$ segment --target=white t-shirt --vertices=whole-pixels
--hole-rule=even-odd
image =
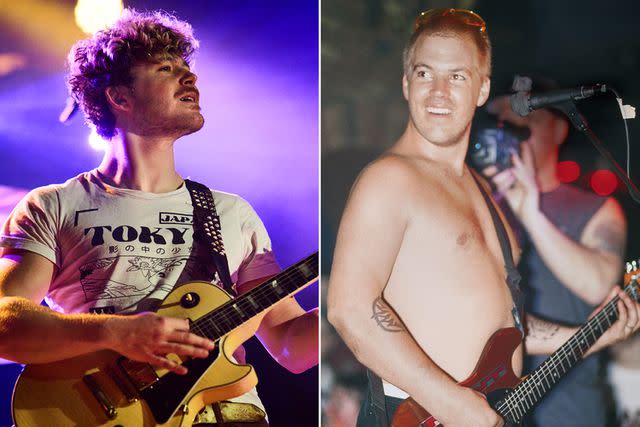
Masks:
[[[188,281],[210,278],[204,270],[210,263],[196,253],[192,254],[193,236],[193,209],[188,191],[184,185],[172,192],[158,194],[113,187],[105,183],[95,170],[78,175],[63,184],[40,187],[29,192],[13,211],[5,223],[0,234],[0,246],[25,250],[39,254],[53,262],[57,266],[45,300],[52,309],[65,313],[130,313],[153,310],[175,286]],[[220,220],[224,245],[233,282],[240,293],[247,290],[241,286],[246,282],[278,273],[280,269],[272,252],[271,242],[262,222],[249,204],[238,196],[213,190],[214,201]],[[216,276],[212,283],[222,286]]]

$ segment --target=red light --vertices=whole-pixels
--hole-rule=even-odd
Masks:
[[[580,166],[574,161],[562,161],[557,164],[557,175],[560,181],[564,183],[569,183],[577,180],[580,175]]]
[[[590,185],[594,192],[599,195],[603,196],[607,196],[613,193],[616,189],[618,185],[618,180],[615,174],[608,170],[598,170],[593,173],[590,179]]]

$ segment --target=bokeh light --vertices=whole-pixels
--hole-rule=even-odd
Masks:
[[[78,0],[74,12],[77,25],[86,33],[91,34],[105,28],[117,20],[123,9],[123,5],[122,0]]]
[[[89,135],[88,140],[90,147],[97,151],[104,151],[106,147],[107,141],[106,141],[99,135],[94,127],[91,127],[91,131]]]
[[[559,180],[563,183],[570,183],[576,181],[579,177],[581,172],[580,167],[577,162],[573,161],[560,161],[557,166],[557,175]]]
[[[608,196],[613,193],[616,189],[618,185],[618,180],[615,174],[608,170],[598,170],[593,173],[590,179],[590,185],[594,192],[599,195],[604,196]]]

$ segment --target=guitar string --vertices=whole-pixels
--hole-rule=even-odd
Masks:
[[[595,336],[593,328],[597,326],[601,335],[612,325],[609,317],[613,314],[617,321],[618,314],[617,309],[617,304],[619,297],[615,296],[602,310],[574,334],[574,336],[567,341],[567,345],[564,345],[553,354],[530,376],[523,382],[519,384],[500,406],[496,409],[501,412],[506,410],[505,414],[512,414],[511,410],[516,409],[523,413],[519,415],[522,416],[531,408],[526,406],[524,413],[518,402],[515,402],[515,408],[511,401],[515,399],[527,404],[521,395],[527,392],[535,394],[533,381],[542,379],[538,378],[543,374],[549,388],[555,384],[555,382],[549,386],[549,380],[550,368],[554,367],[558,376],[559,377],[551,379],[557,381],[573,367],[570,361],[570,366],[566,370],[560,359],[561,353],[564,353],[564,360],[568,360],[567,348],[571,349],[571,355],[574,359],[574,365],[584,353],[599,337]],[[584,338],[588,340],[586,336],[587,331],[592,334],[594,341],[584,350],[581,349],[578,335],[584,335]],[[638,283],[634,279],[624,290],[626,294],[632,294],[634,300],[636,292],[635,288]],[[602,320],[606,320],[608,324],[608,328],[602,329]],[[560,375],[556,366],[561,366],[564,372]],[[531,407],[537,403],[537,400],[530,400]],[[579,349],[579,356],[575,356],[575,348]],[[542,392],[546,393],[547,389]],[[539,398],[543,398],[541,394]]]
[[[213,331],[207,326],[215,320],[222,322],[235,321],[238,319],[244,321],[238,311],[237,307],[244,305],[245,310],[253,306],[247,301],[248,297],[255,298],[260,303],[266,301],[269,305],[259,310],[257,314],[282,299],[276,295],[277,300],[273,302],[267,296],[273,297],[274,288],[259,286],[244,294],[238,299],[233,299],[228,301],[219,308],[197,320],[192,326],[193,331],[205,332],[209,333],[218,331]],[[317,277],[317,273],[313,274],[316,276],[308,279],[304,273],[298,270],[304,265],[315,261],[314,256],[312,258],[301,262],[297,265],[293,266],[276,276],[270,281],[282,281],[284,285],[287,285],[286,281],[295,275],[302,275],[305,279],[307,283],[313,280]],[[278,283],[278,286],[290,295],[295,289],[289,291]],[[228,331],[217,337],[225,335]],[[215,329],[220,329],[216,325]],[[315,267],[307,265],[311,268]],[[234,324],[234,328],[238,326]]]
[[[216,332],[206,325],[214,320],[225,322],[233,321],[239,318],[242,319],[236,308],[243,305],[245,310],[249,307],[252,307],[251,303],[247,301],[248,297],[255,298],[260,303],[266,301],[269,305],[259,310],[257,314],[282,299],[276,295],[277,299],[274,303],[266,296],[273,296],[274,288],[259,286],[236,299],[231,299],[217,309],[197,320],[191,325],[191,330],[195,332],[205,332],[207,333]],[[317,278],[317,258],[316,254],[314,254],[277,275],[270,281],[283,281],[286,286],[286,281],[297,275],[302,275],[307,283]],[[308,278],[306,274],[299,270],[304,264],[314,272],[314,277]],[[278,283],[278,286],[290,295],[295,289],[289,291]],[[221,335],[224,336],[228,331]],[[219,335],[216,339],[221,337]]]

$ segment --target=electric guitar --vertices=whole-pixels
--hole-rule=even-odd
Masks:
[[[162,303],[157,314],[191,319],[190,331],[216,341],[216,347],[206,359],[181,359],[175,354],[167,356],[188,368],[188,374],[183,376],[140,362],[132,361],[113,351],[108,350],[96,352],[53,363],[28,365],[19,377],[13,393],[12,412],[16,427],[52,425],[57,427],[70,426],[190,426],[198,413],[206,404],[242,395],[258,383],[253,366],[236,364],[231,357],[234,350],[254,334],[268,309],[281,300],[294,294],[318,278],[318,253],[316,252],[248,292],[234,299],[221,289],[206,282],[189,282],[173,290]]]
[[[616,296],[588,321],[564,344],[557,350],[534,371],[524,379],[517,377],[513,371],[511,362],[513,353],[522,341],[522,333],[515,327],[499,329],[489,339],[472,374],[459,384],[473,389],[484,394],[492,407],[505,421],[505,426],[515,426],[520,425],[524,417],[544,396],[553,386],[557,384],[570,369],[581,360],[583,355],[618,318],[617,303],[620,297]],[[406,398],[397,409],[391,423],[391,427],[431,427],[443,425],[411,398]],[[627,272],[624,278],[625,285],[624,292],[637,302],[640,298],[638,279],[640,278],[637,262],[627,263]]]

